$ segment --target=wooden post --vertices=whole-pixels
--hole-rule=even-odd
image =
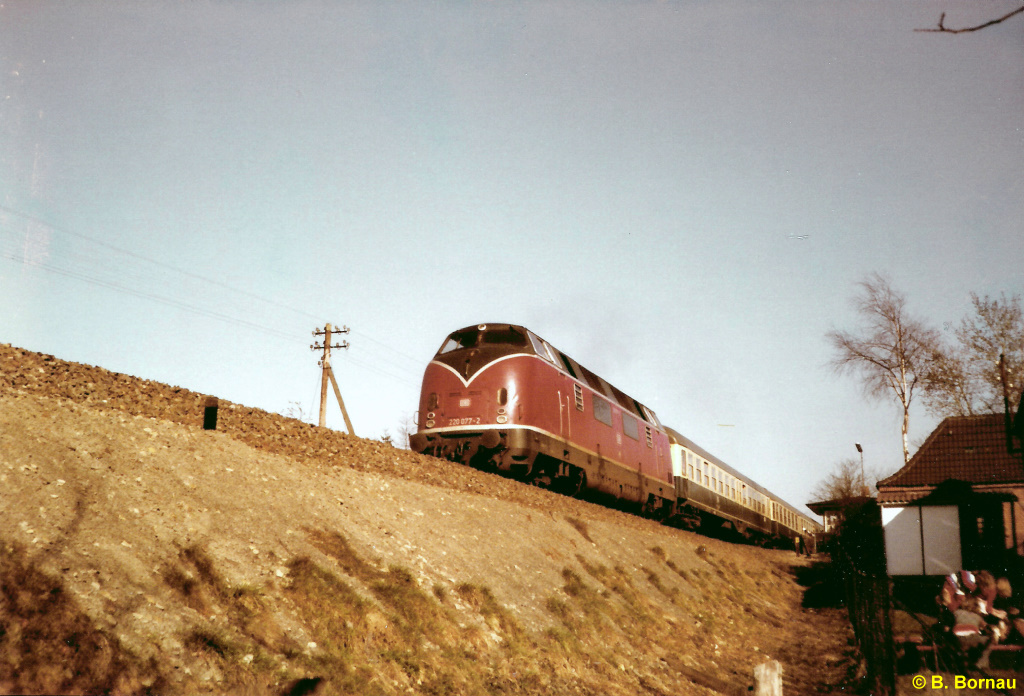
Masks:
[[[312,350],[323,350],[323,355],[320,363],[322,369],[319,417],[319,427],[325,427],[326,419],[327,384],[330,381],[342,412],[349,434],[355,434],[338,386],[331,367],[330,356],[331,348],[348,348],[348,342],[332,345],[331,341],[332,333],[348,333],[349,329],[347,327],[340,330],[334,328],[328,322],[323,330],[314,330],[312,335],[317,336],[323,335],[325,339],[323,345],[316,343],[310,346]]]
[[[332,369],[328,369],[328,374],[336,397],[340,406],[349,434],[354,435],[354,431],[346,409]]]
[[[217,417],[219,402],[218,397],[206,397],[204,405],[204,421],[203,426],[204,430],[216,430],[217,424]]]
[[[323,346],[323,356],[321,360],[322,372],[319,414],[319,427],[325,427],[326,417],[326,404],[328,377],[330,370],[330,361],[331,339],[332,327],[330,323],[326,323],[324,331],[325,338]]]
[[[776,660],[771,660],[756,667],[754,671],[755,686],[754,691],[755,696],[783,696],[782,667],[781,663]]]

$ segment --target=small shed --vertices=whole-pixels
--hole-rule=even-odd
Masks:
[[[1010,447],[1003,414],[990,414],[981,416],[950,417],[943,420],[904,468],[878,483],[878,501],[882,505],[888,565],[892,575],[935,575],[953,572],[962,567],[996,569],[1018,564],[1024,553],[1024,464],[1019,453]]]
[[[1016,502],[1013,494],[995,492],[981,493],[974,491],[969,483],[950,479],[937,486],[931,493],[904,506],[885,507],[881,510],[888,575],[943,575],[955,572],[961,568],[992,568],[1001,564],[1005,555],[1004,505]]]
[[[849,510],[858,508],[872,498],[865,496],[851,496],[807,503],[807,507],[823,518],[823,530],[826,535],[830,535],[836,533],[844,520]]]

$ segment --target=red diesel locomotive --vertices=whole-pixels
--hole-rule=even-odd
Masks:
[[[676,500],[668,436],[653,412],[523,327],[507,324],[481,324],[451,333],[426,369],[419,408],[418,431],[411,439],[412,449],[480,468],[500,471],[519,479],[574,495],[588,489],[642,505],[647,515],[666,516],[672,514]]]
[[[677,525],[708,528],[712,532],[730,531],[762,543],[775,543],[817,530],[819,524],[675,431],[662,425],[651,410],[611,385],[527,329],[512,324],[484,324],[455,331],[446,340],[425,371],[418,415],[418,431],[409,439],[413,450],[507,475],[572,495],[593,491],[641,506],[643,514]]]

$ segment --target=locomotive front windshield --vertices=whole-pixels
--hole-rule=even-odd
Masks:
[[[530,342],[525,329],[507,324],[483,325],[470,327],[454,332],[448,337],[435,356],[435,360],[452,368],[467,380],[479,370],[494,361],[505,356],[531,353]]]
[[[529,343],[525,332],[510,326],[476,328],[461,330],[450,335],[438,352],[438,355],[445,355],[456,351],[487,346],[509,346],[519,348],[524,347]]]

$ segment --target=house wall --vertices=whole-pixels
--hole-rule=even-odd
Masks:
[[[979,486],[976,490],[994,490],[1000,492],[1010,492],[1016,496],[1016,503],[1004,503],[1003,510],[1004,535],[1005,539],[1004,548],[1014,549],[1017,556],[1024,556],[1024,487],[999,487],[983,488]]]
[[[962,567],[959,509],[955,506],[920,506],[912,505],[907,507],[890,507],[882,509],[882,520],[884,532],[887,571],[889,575],[943,575],[955,572]]]
[[[972,486],[977,493],[1009,493],[1015,495],[1015,502],[1002,503],[1001,519],[1002,529],[1000,533],[1001,540],[992,537],[992,529],[985,530],[984,536],[989,547],[1000,542],[1003,549],[1013,549],[1016,555],[1024,557],[1024,485],[979,485]],[[879,489],[879,502],[888,507],[905,506],[929,494],[934,489],[930,487],[898,488],[887,489],[883,487]],[[967,538],[966,542],[972,547],[983,540],[979,536],[976,521],[979,511],[968,511],[972,516],[971,520],[964,519],[960,522],[965,526],[963,531]],[[991,518],[991,514],[986,512],[985,516],[990,519],[989,524],[995,523]]]

